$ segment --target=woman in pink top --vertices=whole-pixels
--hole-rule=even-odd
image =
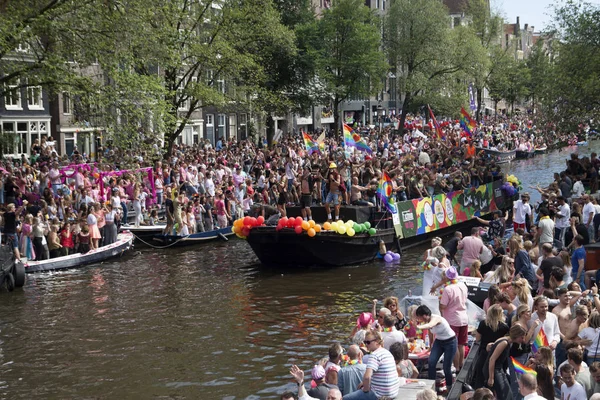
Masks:
[[[222,192],[219,192],[215,201],[215,205],[217,217],[219,228],[223,228],[227,226],[227,221],[230,217],[226,209],[224,200],[224,196]]]

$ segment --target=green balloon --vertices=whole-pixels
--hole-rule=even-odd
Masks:
[[[370,229],[371,227],[370,221],[369,223],[368,221],[364,223],[364,227],[367,229]]]
[[[371,236],[375,234],[376,233],[376,229],[374,228],[369,228],[368,232]]]
[[[355,224],[354,229],[356,233],[360,233],[362,231],[362,227],[361,224]]]

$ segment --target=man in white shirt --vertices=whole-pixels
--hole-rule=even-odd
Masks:
[[[588,230],[590,242],[593,242],[596,236],[596,232],[594,232],[594,228],[593,221],[596,211],[595,207],[591,201],[591,197],[585,193],[582,197],[584,204],[582,212],[582,222]]]
[[[543,328],[549,344],[549,347],[554,351],[560,340],[560,330],[557,317],[555,314],[548,312],[548,300],[544,297],[536,297],[533,308],[536,312],[532,314],[531,318],[528,324],[529,328],[534,325],[535,321],[539,319],[542,323],[534,329],[534,333],[531,337],[531,341],[535,340],[540,330]]]
[[[558,205],[558,209],[556,214],[555,231],[555,238],[559,239],[564,245],[564,238],[566,230],[570,227],[569,219],[570,217],[570,206],[566,203],[566,199],[562,196],[558,196],[557,199]]]
[[[513,209],[513,227],[515,231],[520,228],[526,229],[526,222],[528,218],[531,222],[532,215],[532,211],[529,202],[530,198],[529,193],[526,192],[521,195],[521,199],[514,202]]]
[[[561,386],[561,400],[587,400],[588,398],[586,393],[582,385],[575,381],[575,371],[573,367],[569,364],[564,364],[560,369],[560,376],[563,382]]]
[[[542,396],[537,395],[537,380],[535,376],[529,373],[522,375],[518,381],[519,391],[524,396],[522,400],[546,400]]]
[[[384,331],[380,334],[382,334],[384,348],[389,351],[390,347],[395,343],[404,343],[407,341],[405,336],[403,332],[396,330],[395,325],[396,319],[391,315],[385,315],[383,321]]]
[[[576,181],[573,186],[572,193],[573,198],[583,197],[581,196],[585,193],[585,189],[580,176],[576,177]]]

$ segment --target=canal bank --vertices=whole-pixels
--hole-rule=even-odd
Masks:
[[[145,398],[226,399],[276,399],[284,389],[295,389],[288,376],[289,365],[295,363],[306,370],[327,353],[327,348],[334,339],[346,344],[357,314],[370,308],[372,299],[395,295],[402,298],[410,290],[420,291],[422,272],[419,266],[424,247],[407,250],[400,265],[388,265],[378,262],[333,269],[283,270],[262,268],[245,242],[234,240],[196,249],[155,251],[150,249],[136,250],[119,261],[60,273],[32,275],[23,290],[0,294],[0,397],[13,399],[60,398],[140,399]],[[591,142],[589,147],[569,148],[506,165],[505,172],[517,175],[525,186],[551,183],[553,173],[564,169],[564,161],[574,150],[587,155],[600,148],[600,142]],[[535,203],[537,192],[530,190]]]

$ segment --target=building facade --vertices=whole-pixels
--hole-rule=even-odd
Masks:
[[[19,158],[23,155],[27,156],[35,142],[41,143],[42,138],[50,140],[51,117],[49,103],[48,91],[41,86],[27,86],[27,83],[17,79],[6,85],[5,94],[0,100],[0,123],[2,138],[2,152],[5,157]]]

